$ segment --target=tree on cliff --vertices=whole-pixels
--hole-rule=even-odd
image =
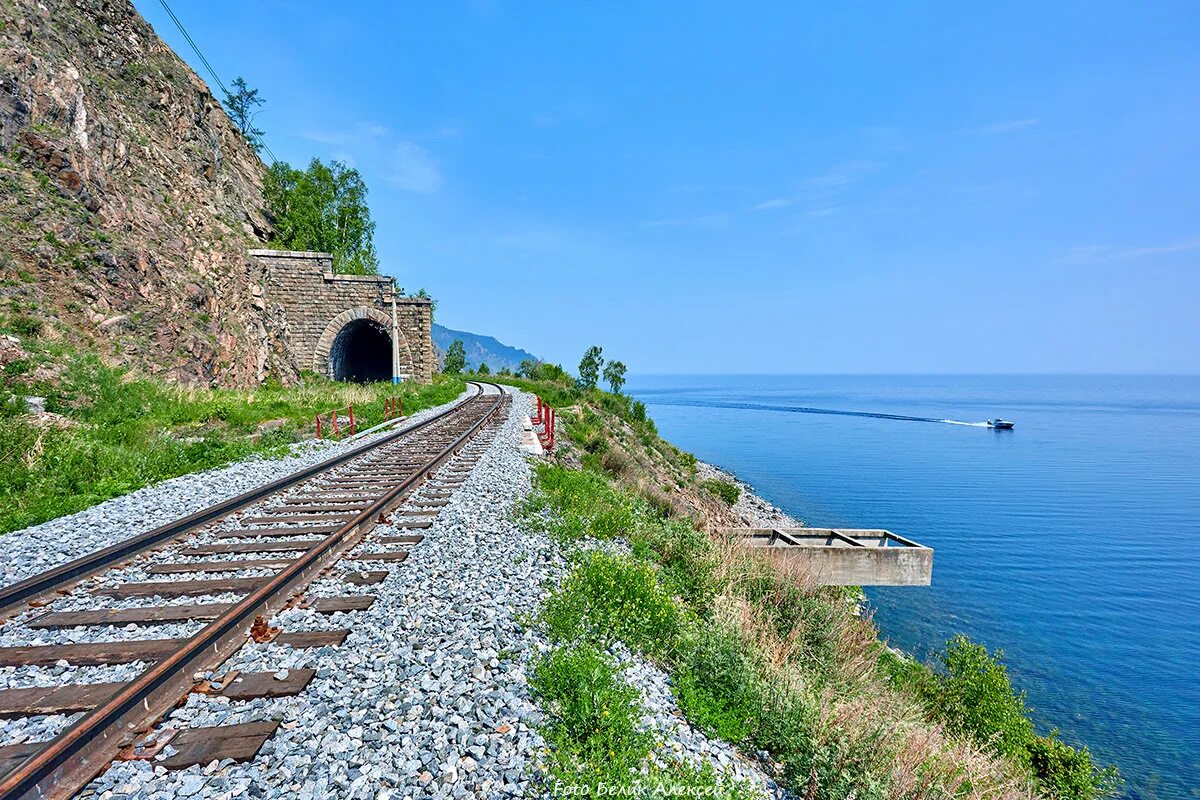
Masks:
[[[589,389],[595,388],[599,378],[601,368],[603,364],[602,349],[598,346],[590,346],[579,363],[579,384],[582,388]]]
[[[613,394],[620,394],[622,388],[625,383],[626,366],[622,361],[610,360],[604,368],[603,375],[604,379],[609,385]]]
[[[378,274],[378,259],[373,243],[375,227],[366,202],[367,188],[358,171],[337,160],[327,165],[313,158],[307,170],[298,170],[283,162],[275,162],[267,173],[264,192],[269,212],[273,218],[276,233],[270,244],[276,248],[328,252],[333,255],[335,272],[346,274]]]
[[[243,78],[239,76],[232,81],[233,92],[226,90],[225,95],[225,105],[230,117],[256,152],[260,152],[262,148],[261,140],[264,131],[254,126],[254,119],[258,113],[257,108],[265,104],[265,100],[258,95],[258,89],[250,89]]]
[[[465,350],[462,340],[455,340],[448,349],[444,359],[442,371],[447,374],[460,374],[466,365]]]

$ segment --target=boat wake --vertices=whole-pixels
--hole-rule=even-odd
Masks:
[[[651,400],[652,404],[664,405],[774,411],[781,412],[862,417],[868,418],[980,427],[988,427],[988,422],[973,422],[948,419],[892,414],[876,412],[854,411],[809,407],[714,401],[690,401],[683,399],[672,399],[668,400]]]

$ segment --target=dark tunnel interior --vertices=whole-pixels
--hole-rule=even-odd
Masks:
[[[365,383],[390,380],[392,371],[391,356],[391,341],[388,332],[378,324],[368,319],[358,319],[350,322],[339,331],[330,352],[330,373],[335,380]]]

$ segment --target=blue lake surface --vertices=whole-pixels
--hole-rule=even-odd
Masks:
[[[1042,732],[1056,726],[1071,744],[1086,744],[1099,759],[1120,765],[1132,798],[1200,798],[1200,377],[993,376],[634,376],[628,390],[646,403],[663,436],[702,459],[734,471],[765,497],[811,525],[889,529],[935,548],[933,587],[868,589],[880,628],[890,643],[926,658],[959,631],[1004,652],[1015,685],[1025,690]],[[977,424],[997,415],[1017,422],[1012,432],[977,426],[824,412],[857,412]]]

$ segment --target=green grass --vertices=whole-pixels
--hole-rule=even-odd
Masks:
[[[50,383],[30,383],[27,377],[36,364],[27,361],[20,364],[5,379],[13,388],[0,412],[0,532],[12,531],[78,511],[108,499],[172,477],[224,465],[255,454],[281,455],[289,444],[313,436],[313,414],[354,402],[359,430],[383,419],[383,397],[401,394],[406,414],[448,401],[463,391],[461,380],[442,380],[426,386],[379,384],[369,386],[337,384],[311,376],[293,388],[273,383],[252,390],[186,389],[109,367],[91,355],[65,356],[67,366],[61,378]],[[22,404],[14,395],[46,396],[48,410],[68,417],[71,428],[35,427],[22,413]]]
[[[585,537],[605,539],[631,534],[638,524],[638,509],[635,503],[621,493],[611,488],[605,479],[596,474],[558,468],[543,464],[537,466],[539,491],[525,503],[524,512],[530,523],[541,528],[561,542],[573,542]]]

